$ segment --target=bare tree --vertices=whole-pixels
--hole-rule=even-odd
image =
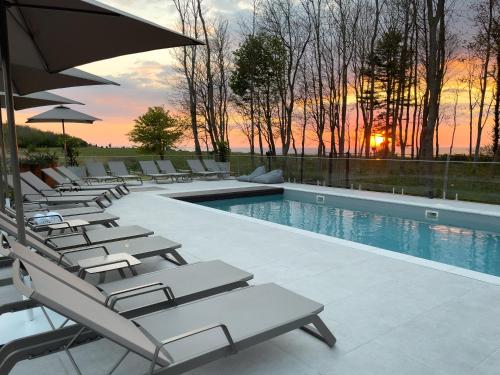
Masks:
[[[187,87],[187,105],[190,118],[191,129],[195,148],[195,152],[200,158],[201,154],[201,149],[198,132],[196,85],[196,80],[197,46],[184,46],[181,51],[180,55],[177,55],[177,59],[181,66],[182,72],[185,78]],[[173,0],[174,5],[179,15],[182,33],[197,38],[199,37],[198,22],[198,13],[196,9],[196,5],[195,0]]]
[[[312,29],[307,17],[303,11],[303,7],[292,0],[267,0],[263,5],[261,21],[264,30],[280,39],[287,52],[285,82],[286,86],[281,88],[282,109],[279,110],[278,123],[283,155],[287,155],[291,146],[292,136],[294,106],[296,98],[296,86],[299,67],[302,60],[305,54],[307,46],[311,39]]]

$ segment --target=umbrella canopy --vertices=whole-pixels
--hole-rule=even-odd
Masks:
[[[59,104],[84,104],[58,95],[47,92],[40,92],[24,96],[15,95],[13,96],[15,109],[19,110],[36,107]],[[1,165],[0,182],[0,207],[3,209],[5,202],[5,197],[4,184],[7,180],[7,173],[6,154],[4,144],[3,125],[0,125],[0,150],[1,160],[0,167]],[[0,92],[0,109],[5,106],[5,97],[3,92]],[[0,110],[0,124],[3,124],[1,113]]]
[[[203,44],[196,40],[154,24],[93,0],[48,0],[16,0],[7,2],[7,21],[9,36],[11,63],[56,72],[95,61],[128,54],[187,45]]]
[[[65,163],[67,156],[67,144],[65,128],[65,123],[80,123],[91,124],[95,121],[100,121],[100,119],[72,109],[61,105],[54,108],[45,112],[39,114],[30,118],[25,122],[30,123],[46,123],[61,122],[62,126],[64,147],[64,151]]]
[[[118,85],[117,83],[87,72],[74,68],[65,70],[56,74],[51,74],[45,70],[37,69],[31,67],[19,65],[12,65],[12,77],[14,93],[22,95],[47,90],[78,86],[97,85]],[[4,91],[3,82],[0,79],[0,91]],[[2,74],[1,67],[0,68],[0,74]]]
[[[6,101],[6,109],[11,149],[11,161],[17,222],[22,223],[24,219],[18,156],[13,97],[13,87],[16,83],[13,79],[12,64],[31,67],[53,73],[91,62],[128,54],[158,49],[189,45],[203,44],[198,41],[91,0],[9,0],[0,0],[0,51]],[[23,225],[18,225],[18,240],[25,245],[25,229]]]
[[[13,97],[14,105],[15,110],[21,110],[31,108],[51,105],[64,104],[78,104],[83,105],[83,103],[70,99],[48,92],[39,92],[37,93],[29,94],[24,96],[16,95],[16,93]],[[4,93],[0,91],[0,107],[5,108],[5,102]]]
[[[91,124],[95,121],[100,121],[100,119],[86,114],[72,109],[62,105],[60,105],[52,109],[29,118],[26,122],[29,123],[48,123],[59,122],[82,123]]]

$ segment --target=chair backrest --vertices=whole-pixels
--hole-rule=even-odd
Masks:
[[[187,160],[187,162],[190,168],[193,172],[206,172],[206,170],[203,166],[200,160],[196,159],[194,160]]]
[[[25,195],[30,194],[24,198],[29,201],[31,200],[31,201],[43,198],[43,196],[37,191],[32,187],[26,183],[22,178],[21,181],[21,191],[23,195]],[[13,180],[12,175],[8,175],[7,180],[8,184],[12,189],[13,187]]]
[[[146,175],[151,174],[159,174],[159,171],[154,161],[150,160],[148,161],[139,161],[140,166],[143,173],[144,174]]]
[[[80,178],[78,179],[83,179],[88,176],[86,168],[82,166],[68,166],[67,169],[77,176]]]
[[[110,168],[111,175],[116,176],[125,176],[130,174],[126,167],[124,162],[122,161],[109,161],[108,164],[109,170]]]
[[[158,344],[131,321],[125,318],[84,294],[33,265],[27,262],[23,262],[18,259],[13,263],[13,283],[20,293],[33,300],[84,326],[139,355],[150,360],[154,358],[154,353]],[[31,279],[31,286],[25,284],[21,268],[21,264],[28,273]],[[159,363],[164,366],[169,364],[167,357],[160,351]]]
[[[218,168],[219,166],[220,171],[229,173],[230,171],[230,162],[217,162]]]
[[[56,168],[62,175],[66,177],[72,182],[80,182],[82,181],[82,177],[76,174],[70,169],[68,167],[60,166]]]
[[[26,172],[23,172],[20,174],[22,179],[30,185],[36,190],[40,192],[43,190],[44,191],[54,191],[54,189],[44,182],[30,171]]]
[[[62,175],[52,168],[46,168],[42,169],[42,172],[53,180],[58,184],[71,184],[71,180],[69,178]]]
[[[107,173],[102,162],[93,162],[89,161],[85,163],[87,171],[90,177],[98,177],[107,176]]]
[[[156,162],[161,172],[166,173],[177,173],[176,169],[175,168],[170,160],[157,160]]]
[[[207,159],[203,161],[208,171],[215,172],[219,172],[221,171],[215,160],[211,159]]]
[[[51,275],[55,278],[72,288],[77,290],[103,305],[105,302],[105,297],[99,292],[95,286],[78,277],[74,274],[62,268],[52,261],[37,254],[14,240],[9,240],[11,251],[11,256],[22,261],[24,263],[28,263],[42,270],[42,271]]]
[[[57,251],[52,249],[43,243],[43,241],[39,235],[31,230],[30,228],[26,228],[26,238],[27,244],[46,257],[54,261],[58,261],[60,259],[60,255]],[[15,237],[17,234],[17,224],[15,220],[6,214],[0,212],[0,228],[11,236]],[[74,266],[67,258],[63,258],[61,262],[62,265],[67,267]]]

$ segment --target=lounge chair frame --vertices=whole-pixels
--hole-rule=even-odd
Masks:
[[[107,183],[105,182],[101,183],[97,181],[86,179],[81,178],[67,167],[62,166],[58,166],[56,169],[63,175],[67,178],[74,184],[78,186],[105,186],[109,185],[114,187],[121,192],[120,193],[124,195],[129,195],[130,191],[124,182],[113,182]]]
[[[108,175],[106,171],[102,162],[88,161],[85,164],[88,176],[84,178],[86,180],[100,182],[111,182],[116,181],[125,182],[119,178],[115,176]]]
[[[54,189],[44,182],[37,176],[30,172],[22,172],[21,177],[26,183],[32,187],[41,194],[48,197],[56,196],[54,197],[86,196],[90,196],[101,197],[107,200],[111,206],[112,202],[107,191],[99,190],[85,192],[77,191],[71,191],[65,192]]]
[[[100,208],[104,209],[110,206],[112,202],[109,199],[102,196],[86,196],[46,196],[38,192],[23,180],[21,178],[21,187],[23,195],[23,201],[36,204],[44,204],[51,206],[82,204],[87,207],[92,203],[97,204]],[[11,176],[8,176],[8,182],[9,186],[12,186],[12,181]],[[103,204],[103,200],[109,201],[107,205]]]
[[[102,185],[104,186],[94,185],[94,186],[87,184],[83,185],[83,186],[75,184],[68,178],[57,172],[52,168],[45,168],[41,171],[57,183],[56,190],[64,192],[73,192],[77,191],[80,192],[84,192],[90,190],[100,190],[105,191],[112,195],[114,198],[119,199],[125,195],[117,186],[111,186]]]
[[[169,179],[170,179],[173,183],[174,181],[173,177],[169,174],[161,173],[160,172],[157,167],[153,160],[145,160],[147,161],[142,160],[144,161],[139,161],[139,164],[143,174],[148,177],[155,181],[157,184],[160,183],[167,183]]]
[[[186,161],[188,165],[191,170],[193,175],[196,175],[200,177],[204,177],[207,179],[210,177],[217,177],[217,179],[221,179],[218,172],[207,171],[199,159],[191,159],[193,160],[188,160]]]
[[[112,175],[118,178],[126,184],[129,181],[138,181],[139,185],[143,185],[143,179],[138,175],[130,174],[124,162],[122,161],[108,161],[108,166]]]
[[[110,330],[101,331],[106,317],[101,318],[97,321],[89,316],[83,318],[87,323],[83,324],[78,321],[83,319],[82,313],[70,308],[62,306],[48,295],[24,284],[19,260],[15,260],[13,268],[14,285],[25,295],[61,313],[61,309],[69,314],[68,318],[80,324],[81,328],[72,330],[73,336],[68,335],[66,329],[64,338],[72,337],[63,348],[71,357],[70,347],[80,342],[81,336],[87,333],[87,328],[93,330],[89,325],[95,326],[96,333],[104,336],[125,348],[125,352],[114,365],[111,372],[115,371],[127,356],[132,352],[150,361],[150,374],[162,374],[168,375],[179,374],[260,343],[301,327],[312,325],[317,334],[313,335],[331,347],[336,343],[335,337],[318,316],[319,311],[315,308],[308,313],[302,312],[295,317],[289,315],[286,322],[278,325],[268,326],[265,330],[255,332],[236,341],[228,327],[224,322],[217,322],[199,327],[161,341],[153,337],[141,324],[143,317],[134,318],[131,322],[135,324],[134,332],[123,335],[117,333],[118,326]],[[227,345],[214,347],[200,354],[175,362],[168,352],[162,350],[166,345],[208,332],[214,330],[221,330],[226,339]],[[10,358],[20,360],[30,358],[22,340],[17,340],[16,345],[9,345],[8,350],[0,349],[0,369],[7,372],[15,363]],[[75,293],[89,304],[96,306],[97,302],[77,291],[69,285],[62,283],[48,274],[39,269],[37,277],[52,278],[51,284],[58,283],[65,289],[60,293]],[[131,328],[134,326],[110,312],[106,316],[115,316],[121,321],[115,322]],[[58,347],[51,346],[50,349],[61,351],[61,336],[52,340],[58,342]],[[25,264],[32,277],[37,266]],[[235,293],[242,293],[243,299],[247,294],[245,289],[259,287],[248,287],[240,289]],[[81,373],[75,360],[71,358],[75,371]],[[49,339],[39,345],[48,350]],[[130,338],[138,336],[142,342],[132,342]],[[36,346],[30,350],[40,349],[31,340],[31,346]],[[266,292],[262,290],[253,289],[254,293]],[[156,313],[166,315],[161,311]],[[164,311],[168,316],[168,309]],[[162,318],[157,314],[156,318]]]
[[[178,172],[175,168],[170,160],[166,159],[162,160],[157,160],[156,163],[158,166],[160,172],[163,173],[170,175],[172,179],[175,179],[175,182],[191,182],[192,178],[191,173],[182,172]]]

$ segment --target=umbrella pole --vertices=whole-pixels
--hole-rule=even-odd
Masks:
[[[7,180],[6,176],[7,172],[6,158],[5,143],[4,138],[3,125],[2,112],[0,107],[0,146],[1,150],[0,177],[0,210],[5,213],[5,203],[7,187]]]
[[[5,97],[5,104],[9,134],[12,176],[13,178],[15,205],[16,210],[17,232],[17,240],[22,244],[26,245],[26,235],[24,221],[23,198],[21,188],[20,174],[18,152],[16,130],[15,122],[11,71],[7,19],[6,0],[0,0],[0,44],[1,64],[3,72],[3,76]]]
[[[63,139],[63,143],[64,159],[64,166],[68,165],[67,164],[67,146],[66,139],[65,126],[65,122],[66,121],[62,120]]]

